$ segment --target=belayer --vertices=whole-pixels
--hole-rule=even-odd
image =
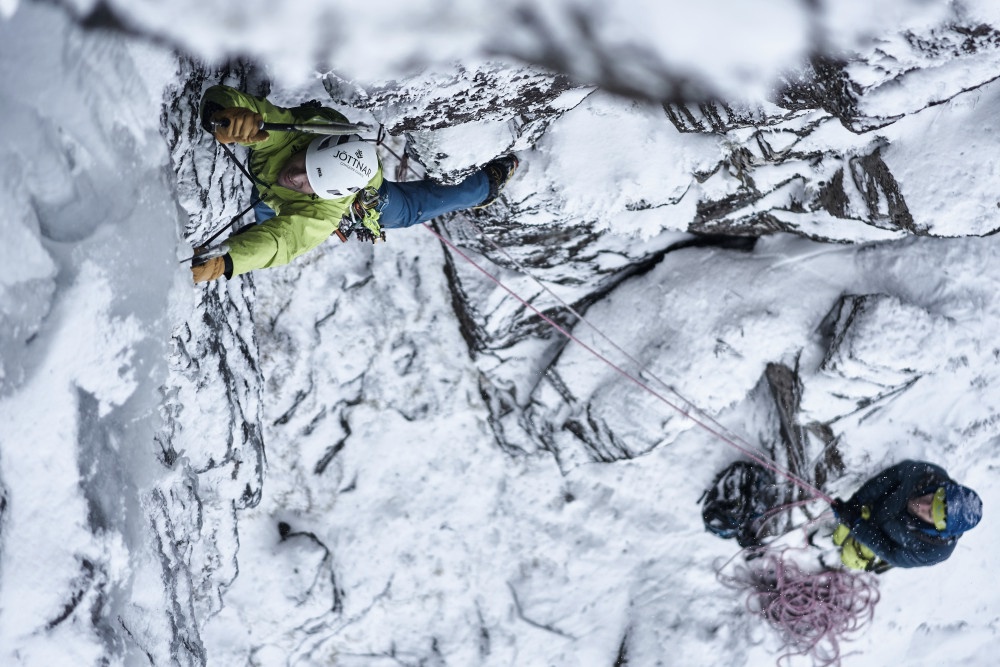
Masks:
[[[869,480],[848,500],[834,499],[833,510],[840,523],[833,535],[834,543],[841,547],[841,562],[850,569],[880,570],[879,559],[890,566],[905,567],[929,566],[946,560],[952,553],[960,536],[979,523],[982,515],[982,501],[976,492],[953,481],[941,467],[927,462],[905,460],[884,470]]]
[[[224,144],[238,143],[252,147],[247,166],[261,201],[255,208],[257,222],[228,237],[226,253],[191,265],[195,283],[239,275],[255,269],[284,265],[336,234],[344,241],[352,233],[367,239],[380,238],[382,230],[410,227],[449,212],[487,205],[495,201],[519,163],[513,155],[500,156],[452,187],[427,180],[397,183],[384,179],[382,167],[374,144],[351,134],[319,136],[297,131],[269,131],[261,129],[264,123],[305,124],[346,123],[344,116],[329,108],[304,106],[290,109],[277,106],[262,98],[254,97],[227,86],[217,85],[208,89],[203,96],[200,115],[203,128]]]

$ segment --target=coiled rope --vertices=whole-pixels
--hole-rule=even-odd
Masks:
[[[748,593],[746,607],[751,613],[764,619],[779,635],[786,647],[793,649],[778,658],[778,666],[796,656],[808,656],[817,667],[839,666],[842,657],[840,645],[860,632],[873,619],[875,606],[880,598],[877,581],[874,575],[838,570],[815,572],[804,571],[782,551],[765,551],[760,558],[736,567],[731,575],[716,575],[725,586]]]

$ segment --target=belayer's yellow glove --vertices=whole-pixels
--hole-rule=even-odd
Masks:
[[[266,140],[269,136],[268,132],[260,129],[262,115],[249,109],[238,107],[232,107],[218,111],[212,115],[212,120],[215,124],[214,136],[221,143],[227,144],[235,142],[250,144]]]
[[[195,283],[205,282],[217,279],[223,275],[225,271],[225,260],[222,256],[209,259],[203,263],[198,265],[192,265],[191,269]]]

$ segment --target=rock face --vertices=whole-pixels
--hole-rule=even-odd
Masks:
[[[772,99],[773,106],[741,106],[733,102],[711,101],[696,103],[674,102],[663,105],[669,119],[681,131],[721,135],[731,154],[702,178],[723,194],[700,198],[692,230],[758,235],[781,230],[825,241],[856,241],[865,238],[887,238],[895,233],[925,235],[981,235],[996,232],[995,198],[988,183],[977,184],[976,174],[992,172],[987,152],[973,155],[960,145],[937,144],[932,133],[923,147],[910,146],[895,137],[893,123],[925,123],[932,113],[935,122],[958,125],[968,120],[962,104],[948,104],[967,95],[972,101],[993,93],[1000,59],[1000,34],[994,26],[957,22],[916,31],[908,30],[873,41],[869,50],[843,60],[816,54],[804,68],[786,77]],[[924,202],[923,181],[907,178],[906,157],[915,153],[944,167],[968,173],[971,188],[962,195],[983,202],[976,215],[964,220],[939,220],[935,209]],[[931,189],[931,196],[950,199],[957,194]],[[982,129],[992,143],[990,124]],[[838,129],[846,129],[854,136],[844,136]],[[866,232],[858,223],[875,228]]]
[[[923,376],[935,372],[954,360],[939,355],[937,342],[948,338],[955,325],[947,319],[933,314],[918,306],[884,294],[846,295],[840,299],[819,328],[826,342],[826,350],[815,385],[823,397],[822,404],[813,407],[814,416],[829,420],[875,405],[903,392]]]
[[[154,538],[152,548],[159,558],[160,577],[165,585],[163,608],[146,609],[149,620],[141,619],[138,607],[120,621],[132,640],[145,648],[150,661],[157,664],[206,665],[209,660],[201,635],[205,623],[222,609],[221,596],[238,574],[237,512],[256,506],[260,502],[266,464],[261,409],[262,378],[252,311],[254,288],[253,281],[221,282],[201,292],[191,320],[177,324],[171,343],[170,374],[162,390],[161,412],[164,426],[156,436],[159,462],[171,473],[144,501]],[[168,91],[162,121],[176,171],[180,202],[190,217],[184,231],[187,241],[196,246],[238,212],[248,189],[239,173],[201,128],[196,114],[202,89],[218,80],[251,89],[244,67],[215,72],[187,63],[178,89]]]
[[[214,395],[224,408],[217,413],[211,406],[204,406],[205,414],[190,423],[214,424],[210,436],[216,443],[210,447],[200,446],[198,458],[185,457],[190,468],[200,474],[222,469],[232,481],[242,486],[236,508],[250,508],[259,502],[265,462],[260,410],[261,372],[251,310],[254,294],[253,280],[217,284],[221,289],[202,292],[198,319],[180,324],[173,338],[172,373],[183,377],[185,389],[199,395]],[[202,130],[197,114],[202,89],[216,80],[249,89],[253,87],[242,66],[214,74],[196,66],[190,66],[183,88],[173,92],[163,117],[178,173],[178,190],[190,198],[181,201],[190,216],[184,235],[195,246],[227,223],[234,229],[253,221],[246,218],[236,219],[250,186],[214,141]],[[173,419],[167,421],[166,431],[160,439],[163,464],[173,467],[179,458],[178,439],[199,438],[202,434],[183,434],[172,430],[181,426],[180,414],[203,402],[187,396],[174,395],[168,386],[165,407]]]
[[[833,115],[848,129],[859,134],[882,128],[923,109],[941,104],[996,79],[996,65],[1000,56],[1000,32],[993,26],[960,20],[952,23],[880,36],[866,51],[844,60],[817,55],[801,73],[787,79],[773,101],[780,107],[793,111],[821,109]],[[931,79],[935,85],[929,89],[924,86]]]
[[[664,119],[680,132],[718,138],[721,157],[693,174],[693,185],[680,197],[667,198],[653,190],[636,210],[693,209],[693,215],[677,230],[698,235],[700,244],[750,250],[753,238],[781,231],[837,243],[895,239],[909,235],[988,234],[996,228],[993,190],[989,180],[971,179],[976,212],[966,219],[934,217],[933,187],[914,174],[912,159],[933,160],[968,172],[988,171],[991,149],[970,154],[929,134],[927,145],[913,145],[912,127],[930,122],[957,127],[969,121],[969,109],[957,97],[992,94],[999,58],[995,29],[955,24],[920,33],[906,32],[885,39],[847,61],[815,56],[806,68],[787,77],[769,106],[750,106],[718,101],[663,104]],[[446,261],[456,312],[471,353],[484,360],[481,389],[493,413],[492,423],[499,445],[509,452],[553,451],[562,459],[608,461],[640,455],[671,437],[660,430],[625,435],[616,426],[623,414],[609,414],[622,402],[598,389],[590,396],[575,395],[561,354],[566,342],[542,317],[518,307],[481,313],[482,287],[477,273],[449,255]],[[577,316],[625,283],[657,266],[668,253],[689,246],[662,234],[641,247],[621,248],[591,220],[562,216],[560,197],[538,191],[520,199],[515,192],[503,204],[472,215],[473,225],[444,222],[443,227],[456,243],[482,254],[501,267],[529,271],[545,282],[562,286],[577,314],[558,304],[542,307],[544,315],[569,328],[579,324]],[[580,95],[558,77],[546,84],[531,70],[520,75],[462,71],[443,91],[424,78],[351,93],[329,76],[326,87],[342,101],[381,110],[386,126],[406,133],[408,153],[435,175],[461,175],[450,160],[447,140],[433,130],[482,121],[484,125],[508,123],[513,148],[538,141],[551,121],[571,108]],[[501,79],[516,92],[491,101],[484,86]],[[950,70],[960,74],[943,86],[928,85],[927,80]],[[546,381],[526,384],[522,378],[542,376]],[[611,270],[604,260],[610,255],[618,257]],[[555,402],[577,407],[552,411]],[[515,220],[533,220],[533,225],[511,224]],[[466,106],[488,112],[481,118]],[[749,237],[741,247],[735,237]]]
[[[759,303],[734,326],[716,314],[713,302],[730,299],[707,282],[686,288],[703,291],[699,313],[669,289],[680,273],[700,270],[692,251],[706,248],[739,263],[762,236],[785,231],[813,240],[847,243],[925,235],[984,234],[993,231],[991,184],[985,178],[968,196],[983,205],[962,221],[936,219],[925,185],[907,165],[917,156],[976,172],[999,132],[964,159],[947,141],[907,144],[933,108],[937,126],[970,122],[977,110],[948,100],[992,90],[998,43],[992,28],[952,26],[920,34],[902,34],[849,61],[817,57],[803,71],[790,75],[767,107],[712,101],[663,103],[649,123],[672,136],[698,135],[714,146],[683,190],[653,189],[621,206],[623,215],[662,214],[663,223],[642,244],[605,232],[601,216],[567,212],[561,184],[533,176],[531,192],[513,187],[497,206],[439,219],[434,228],[463,250],[489,261],[491,270],[529,297],[519,303],[450,252],[441,261],[464,350],[476,367],[479,397],[488,412],[490,445],[512,460],[551,455],[564,475],[578,466],[639,458],[677,441],[692,429],[686,413],[696,411],[674,387],[698,386],[702,419],[713,420],[741,401],[756,405],[755,443],[794,474],[821,487],[843,471],[830,423],[864,406],[906,390],[934,365],[908,363],[916,338],[892,361],[867,354],[865,342],[905,322],[917,322],[926,339],[948,329],[947,320],[895,297],[879,294],[834,296],[818,335],[829,347],[804,398],[797,360],[776,349],[772,362],[730,378],[730,363],[769,335],[767,305]],[[342,251],[344,272],[327,276],[310,259],[268,282],[268,296],[258,295],[253,276],[200,291],[199,316],[177,327],[171,368],[177,383],[164,388],[165,429],[159,439],[163,466],[177,471],[176,485],[159,490],[150,503],[164,578],[169,581],[171,646],[162,649],[163,664],[207,664],[201,630],[222,608],[222,598],[238,574],[237,515],[262,501],[266,436],[275,438],[298,489],[278,487],[286,508],[305,517],[337,502],[366,482],[345,475],[345,453],[364,445],[357,423],[387,413],[417,427],[452,390],[423,382],[435,367],[419,305],[431,294],[429,260],[402,254],[391,267],[372,260],[368,250]],[[410,161],[397,166],[397,181],[424,175],[452,182],[497,155],[546,143],[552,123],[587,101],[593,90],[533,68],[486,65],[359,88],[329,73],[322,81],[331,103],[369,112],[389,131],[385,146]],[[191,217],[185,238],[196,245],[248,198],[242,176],[201,131],[193,112],[202,88],[219,80],[263,95],[269,87],[245,67],[213,72],[189,65],[186,87],[169,92],[163,116],[184,205]],[[391,596],[391,579],[378,591],[344,585],[335,545],[321,534],[282,520],[276,523],[284,562],[297,562],[288,585],[302,618],[292,621],[304,656],[320,650],[323,638]],[[620,327],[606,333],[630,350],[621,364],[667,397],[672,409],[664,411],[642,391],[591,361],[551,325],[594,341],[582,318],[621,323],[643,311],[645,326],[665,333],[654,342]],[[414,318],[412,333],[357,319],[351,303],[366,302],[389,319]],[[673,345],[716,360],[711,378],[669,354]],[[944,89],[923,83],[929,71],[961,71]],[[305,281],[318,293],[308,303],[292,297],[295,281]],[[313,322],[304,331],[282,321],[287,308]],[[493,138],[467,150],[458,150],[465,131]],[[365,340],[344,352],[345,329]],[[423,656],[440,661],[436,637]],[[516,605],[532,604],[527,582]],[[392,392],[370,379],[392,377]],[[362,595],[372,604],[359,612]]]
[[[467,123],[502,122],[517,122],[521,125],[537,123],[559,114],[559,96],[578,87],[565,75],[555,75],[548,71],[526,68],[512,68],[499,65],[471,70],[458,65],[453,73],[428,75],[408,79],[403,86],[396,82],[362,88],[342,80],[333,72],[324,78],[324,86],[332,99],[351,108],[370,111],[385,127],[390,134],[439,130]]]
[[[0,104],[13,135],[0,149],[7,265],[0,287],[0,420],[23,431],[0,443],[0,661],[25,664],[298,665],[656,664],[667,653],[704,656],[707,663],[759,662],[739,632],[753,621],[719,585],[711,565],[723,547],[701,537],[694,508],[700,483],[737,455],[718,440],[754,447],[807,484],[838,494],[878,461],[915,453],[948,458],[988,481],[1000,432],[997,238],[973,238],[996,232],[1000,90],[997,29],[962,17],[977,0],[950,4],[948,20],[895,29],[849,52],[817,54],[781,79],[767,102],[711,98],[705,86],[650,44],[606,41],[615,2],[519,3],[482,4],[489,34],[505,33],[515,62],[416,60],[433,69],[360,85],[326,72],[300,90],[271,88],[263,67],[237,62],[215,69],[175,57],[165,46],[219,52],[238,44],[306,58],[348,54],[359,44],[385,50],[400,33],[415,53],[428,48],[423,28],[449,30],[419,2],[369,22],[337,21],[332,3],[272,3],[272,12],[236,15],[215,1],[198,8],[213,19],[197,32],[172,3],[15,3],[14,21],[0,20],[3,71],[13,80]],[[519,151],[523,165],[498,204],[434,220],[432,229],[488,272],[488,277],[421,228],[389,233],[389,246],[328,242],[287,267],[192,288],[176,257],[228,225],[248,201],[248,182],[199,124],[195,113],[203,88],[221,81],[290,106],[313,97],[384,125],[383,157],[389,177],[456,181],[499,154]],[[956,604],[915,617],[912,649],[947,645],[957,626],[990,638],[993,628]],[[304,42],[260,38],[291,25]],[[882,626],[900,646],[905,623],[894,617]],[[797,502],[802,487],[783,485],[780,498]],[[808,14],[836,3],[792,3]],[[701,27],[717,32],[719,16],[704,15]],[[472,3],[446,3],[468,19]],[[781,516],[768,529],[783,532],[792,517]],[[982,596],[968,608],[997,606]]]
[[[821,241],[854,242],[943,233],[983,234],[993,231],[992,214],[955,222],[930,219],[922,200],[911,206],[904,161],[914,154],[905,137],[898,140],[891,129],[896,123],[919,122],[934,108],[936,124],[967,122],[966,108],[947,102],[972,91],[990,92],[1000,54],[997,31],[988,26],[951,24],[916,33],[909,31],[880,40],[868,51],[840,61],[817,54],[803,70],[788,75],[768,106],[718,101],[664,103],[662,120],[682,133],[716,137],[723,149],[718,160],[694,174],[695,185],[680,198],[664,199],[654,191],[636,210],[666,209],[694,204],[694,215],[678,231],[698,236],[661,235],[637,249],[601,232],[593,220],[562,216],[559,196],[537,191],[524,198],[509,197],[493,208],[461,216],[472,225],[445,220],[442,227],[458,245],[476,251],[502,267],[527,270],[551,285],[561,285],[573,312],[558,304],[541,307],[542,314],[570,328],[587,309],[633,277],[644,275],[671,252],[698,244],[751,250],[754,237],[784,231]],[[424,173],[446,181],[460,178],[476,165],[459,163],[447,136],[449,129],[468,128],[497,132],[508,139],[493,144],[493,155],[536,145],[552,122],[581,103],[592,91],[538,69],[483,65],[361,88],[328,73],[323,84],[334,103],[371,112],[390,135],[386,147],[399,147],[417,168],[396,175],[404,179]],[[623,439],[599,416],[604,400],[595,394],[574,416],[552,417],[548,391],[571,402],[580,400],[559,380],[561,352],[566,343],[543,318],[514,305],[486,314],[479,309],[483,288],[477,273],[447,254],[446,265],[455,311],[471,354],[491,360],[480,381],[499,445],[508,451],[560,450],[552,434],[570,432],[582,445],[585,458],[601,461],[632,457],[658,444],[656,438],[640,446],[634,438]],[[215,163],[178,154],[182,191],[199,192],[191,210],[232,199],[208,192],[236,193],[242,186],[237,174],[218,156]],[[180,129],[173,110],[169,115],[174,132],[198,133],[191,116]],[[940,144],[930,158],[952,161],[956,148]],[[956,72],[943,86],[925,83],[944,72]],[[986,181],[971,197],[992,201]],[[972,170],[988,153],[980,150],[963,167]],[[547,382],[531,387],[518,378],[547,376]],[[226,344],[213,343],[205,349],[226,350]],[[196,179],[197,187],[185,187],[184,178]],[[511,224],[511,220],[533,220],[533,225]],[[198,79],[184,98],[189,103]],[[183,353],[186,334],[177,339]]]

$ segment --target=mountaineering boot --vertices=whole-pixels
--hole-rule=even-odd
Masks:
[[[500,157],[487,163],[483,168],[489,183],[489,192],[485,200],[474,208],[481,208],[492,204],[498,197],[518,166],[519,162],[517,158],[512,154],[508,154]]]

